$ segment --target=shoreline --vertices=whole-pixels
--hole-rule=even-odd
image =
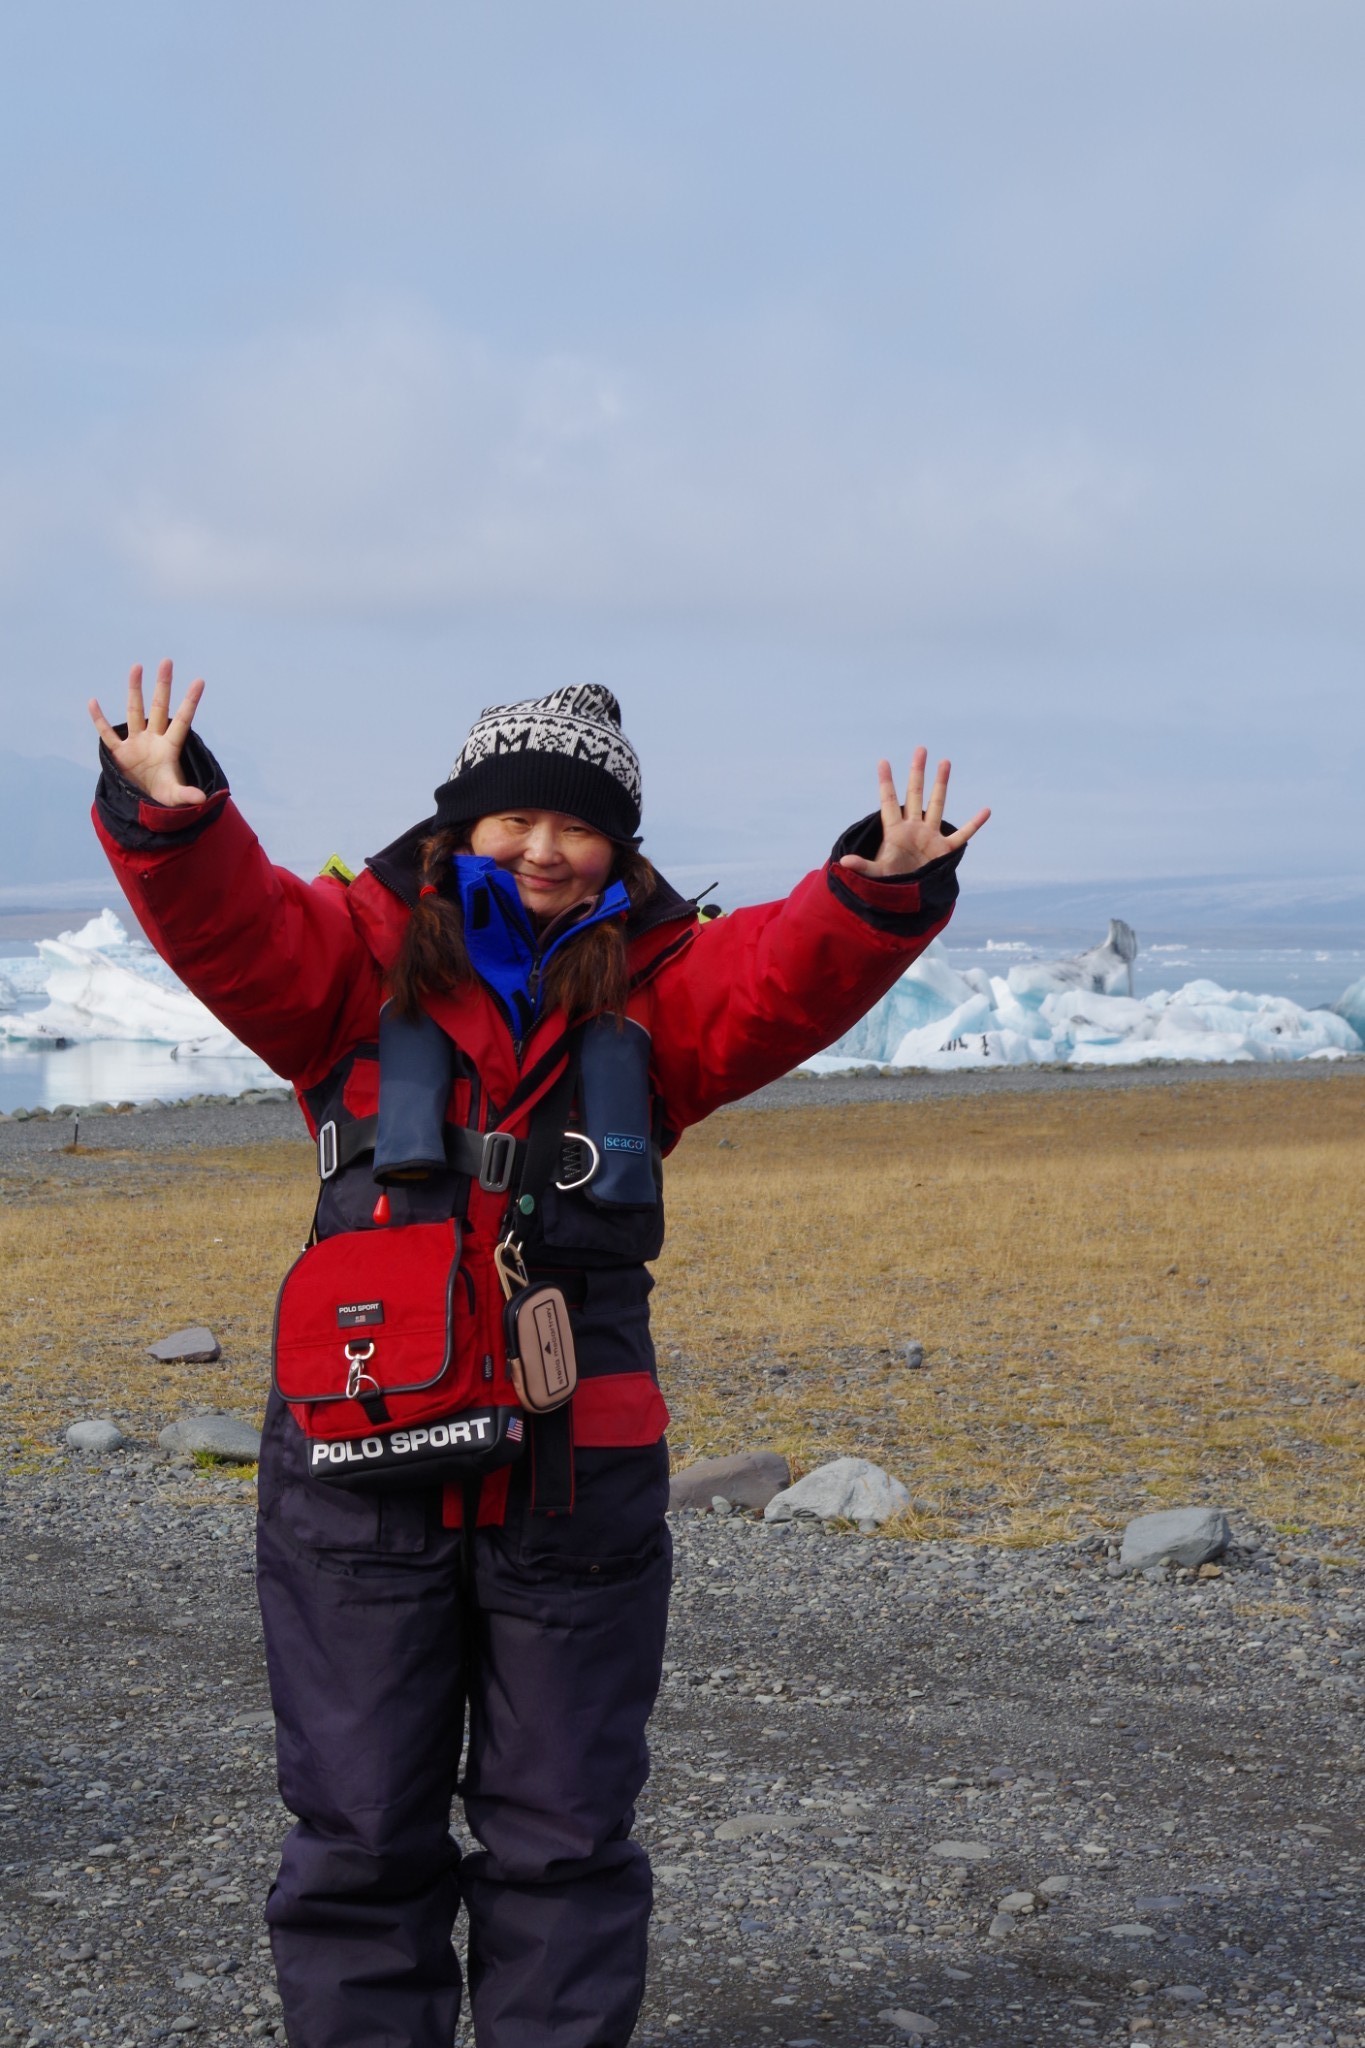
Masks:
[[[1130,1067],[1101,1068],[1064,1066],[1015,1067],[944,1072],[922,1069],[851,1070],[822,1076],[795,1072],[715,1112],[788,1110],[981,1097],[997,1094],[1117,1091],[1148,1087],[1170,1088],[1210,1082],[1235,1086],[1276,1082],[1323,1083],[1365,1072],[1365,1054],[1332,1061],[1206,1063],[1152,1062]],[[0,1112],[0,1159],[68,1149],[78,1115],[81,1152],[197,1150],[292,1141],[310,1144],[294,1095],[282,1085],[277,1089],[252,1088],[239,1096],[207,1096],[116,1108],[76,1106],[71,1109]]]

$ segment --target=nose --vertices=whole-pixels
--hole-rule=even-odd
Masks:
[[[542,820],[535,825],[526,842],[524,852],[526,858],[539,865],[549,866],[556,863],[559,855],[558,834],[552,821]]]

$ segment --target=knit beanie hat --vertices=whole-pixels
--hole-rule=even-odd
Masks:
[[[486,707],[474,725],[445,782],[435,791],[437,824],[443,829],[517,807],[558,811],[577,817],[615,841],[633,841],[639,830],[641,804],[641,778],[638,757],[621,730],[620,704],[608,688],[592,683],[560,688],[542,698]]]

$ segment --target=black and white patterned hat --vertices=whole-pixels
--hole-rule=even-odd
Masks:
[[[516,806],[559,811],[575,816],[616,841],[633,841],[638,833],[641,808],[641,777],[638,757],[621,730],[620,704],[609,689],[592,683],[558,689],[541,698],[483,709],[444,783],[435,791],[438,824],[444,829]]]

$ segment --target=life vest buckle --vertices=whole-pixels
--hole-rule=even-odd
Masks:
[[[516,1159],[517,1141],[512,1134],[501,1131],[492,1131],[484,1134],[477,1183],[486,1192],[497,1194],[506,1193],[510,1185]]]

